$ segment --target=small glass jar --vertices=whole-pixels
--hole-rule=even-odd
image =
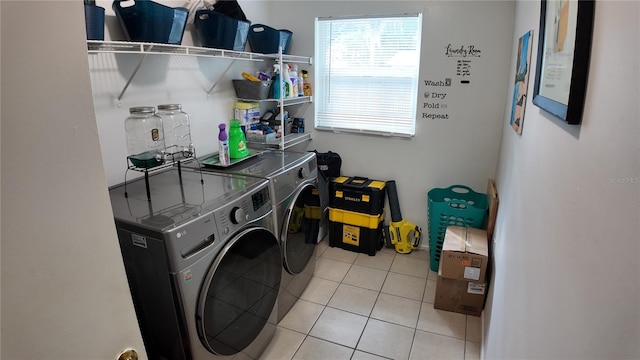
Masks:
[[[147,169],[164,164],[164,155],[165,145],[161,118],[155,114],[155,108],[150,106],[144,106],[142,107],[133,107],[129,109],[130,115],[125,121],[125,129],[127,141],[128,159],[135,167]]]
[[[194,156],[194,150],[190,133],[190,123],[188,114],[183,112],[180,104],[165,104],[157,106],[158,110],[157,115],[161,117],[163,126],[165,145],[165,152],[169,155],[187,158]]]

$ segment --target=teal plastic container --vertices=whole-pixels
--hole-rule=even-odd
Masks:
[[[231,159],[237,159],[242,158],[248,156],[249,152],[246,143],[246,139],[244,133],[241,128],[239,120],[230,120],[229,141],[229,154]]]
[[[127,41],[141,42],[162,43],[180,45],[182,40],[189,14],[189,10],[185,8],[179,7],[172,8],[156,2],[148,0],[137,0],[129,1],[115,0],[111,6],[120,24]],[[120,3],[124,2],[125,6]]]
[[[206,9],[196,10],[194,21],[194,25],[200,41],[201,45],[205,47],[238,51],[244,51],[251,22],[238,20],[216,11]]]
[[[250,26],[248,37],[248,41],[252,52],[267,54],[277,54],[280,46],[282,49],[282,54],[288,54],[290,49],[291,41],[293,33],[291,31],[284,29],[275,29],[263,24],[255,24]]]
[[[474,228],[484,228],[486,215],[488,210],[488,200],[486,194],[478,193],[474,191],[469,187],[462,185],[453,185],[447,188],[435,188],[429,191],[427,196],[428,208],[428,218],[430,258],[430,267],[432,271],[438,271],[439,263],[446,230],[447,226],[451,225],[458,226],[466,226]]]

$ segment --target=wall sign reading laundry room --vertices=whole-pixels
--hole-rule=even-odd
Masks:
[[[471,77],[471,72],[472,58],[481,58],[482,51],[474,45],[467,45],[455,46],[451,44],[448,44],[445,49],[445,56],[451,58],[457,58],[456,63],[456,75],[460,77]],[[462,79],[460,82],[463,84],[467,84],[471,82],[467,79]]]
[[[462,58],[471,57],[481,57],[481,50],[476,48],[474,45],[464,46],[465,45],[459,46],[454,46],[451,44],[446,45],[446,51],[445,55],[449,57],[464,57]]]
[[[422,119],[450,119],[450,109],[448,105],[453,97],[458,93],[455,89],[457,82],[452,81],[452,77],[447,77],[440,79],[426,79],[422,81],[425,88],[423,95],[423,107]],[[446,63],[455,65],[452,72],[456,76],[459,83],[465,85],[470,84],[472,75],[472,67],[473,61],[481,58],[482,52],[476,45],[455,45],[450,43],[444,46],[444,55]]]

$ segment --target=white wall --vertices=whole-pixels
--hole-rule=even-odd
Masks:
[[[634,1],[597,1],[596,7],[591,64],[584,117],[580,126],[565,125],[528,101],[522,136],[518,136],[508,125],[509,105],[505,110],[502,125],[504,130],[497,172],[497,184],[501,199],[494,244],[495,270],[484,316],[484,357],[490,359],[540,358],[557,359],[640,359],[640,269],[638,261],[640,237],[639,223],[640,217],[639,78],[639,3]],[[518,1],[511,61],[514,65],[518,38],[531,28],[535,31],[532,69],[536,67],[539,2]],[[529,95],[533,90],[533,73],[529,85]],[[512,87],[504,96],[511,98]],[[516,66],[511,66],[511,80]]]
[[[381,180],[396,180],[403,217],[423,227],[424,234],[422,247],[427,245],[427,192],[434,187],[446,187],[453,184],[463,184],[485,193],[488,179],[494,175],[502,127],[502,117],[505,104],[504,94],[509,70],[510,42],[513,23],[514,2],[500,1],[296,1],[270,2],[282,8],[274,12],[271,27],[291,29],[294,33],[291,52],[313,54],[314,18],[330,16],[391,14],[419,12],[423,13],[423,23],[420,80],[415,138],[407,139],[315,131],[310,148],[337,152],[343,157],[342,174],[350,176],[364,176]],[[456,47],[473,45],[481,51],[481,57],[463,59],[471,61],[471,77],[456,76],[457,59],[444,56],[448,44]],[[424,97],[425,92],[447,93],[447,98],[439,103],[448,105],[447,110],[430,111],[424,108],[424,102],[434,103],[433,99]],[[436,87],[423,85],[425,80],[439,81],[452,78],[452,87]],[[422,119],[422,113],[449,114],[449,120]],[[462,79],[470,80],[470,85],[459,84]],[[297,21],[290,21],[293,12]],[[313,111],[307,117],[312,119]]]
[[[128,347],[137,349],[142,359],[146,357],[135,315],[114,226],[101,157],[91,93],[81,2],[59,1],[0,1],[2,42],[2,113],[2,204],[1,252],[2,304],[2,359],[115,359],[119,352]]]
[[[381,180],[397,180],[403,217],[423,227],[425,233],[423,245],[427,243],[426,193],[432,188],[460,184],[468,185],[480,192],[485,192],[488,178],[494,176],[502,127],[503,110],[506,103],[503,95],[508,82],[514,3],[501,1],[276,1],[239,1],[250,21],[293,31],[291,54],[314,56],[314,20],[316,16],[387,14],[422,12],[424,23],[416,137],[404,139],[313,131],[313,105],[303,105],[289,111],[306,119],[306,130],[313,132],[313,140],[307,148],[338,152],[343,158],[343,175],[364,176]],[[122,182],[124,178],[126,150],[123,124],[130,106],[179,102],[191,117],[194,144],[200,156],[215,151],[217,124],[229,118],[234,101],[230,78],[238,78],[241,71],[253,68],[254,64],[236,63],[220,83],[213,95],[207,99],[206,91],[220,76],[228,64],[227,60],[168,58],[152,59],[151,67],[143,67],[118,107],[114,101],[136,63],[134,56],[90,55],[91,75],[103,156],[109,184]],[[457,59],[444,56],[448,44],[456,47],[473,45],[482,51],[480,58],[466,58],[471,62],[470,85],[459,84],[463,77],[456,75]],[[448,109],[436,112],[450,115],[448,120],[422,119],[424,103],[433,101],[424,98],[424,92],[446,92]],[[453,86],[445,88],[424,86],[424,80],[440,81],[452,77]],[[123,39],[112,14],[107,37]],[[189,27],[182,43],[193,44]],[[180,5],[179,1],[162,1],[169,5]],[[104,5],[110,14],[110,1]],[[309,70],[313,84],[313,69]]]

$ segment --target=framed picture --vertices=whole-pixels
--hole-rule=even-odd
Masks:
[[[533,98],[533,103],[537,106],[570,124],[580,124],[582,117],[586,91],[593,27],[595,0],[541,0],[541,9],[537,61]]]
[[[520,135],[522,132],[525,112],[525,108],[527,101],[527,96],[530,68],[531,46],[533,31],[528,31],[519,39],[514,86],[514,90],[512,104],[512,110],[510,120],[510,124],[516,133]]]

